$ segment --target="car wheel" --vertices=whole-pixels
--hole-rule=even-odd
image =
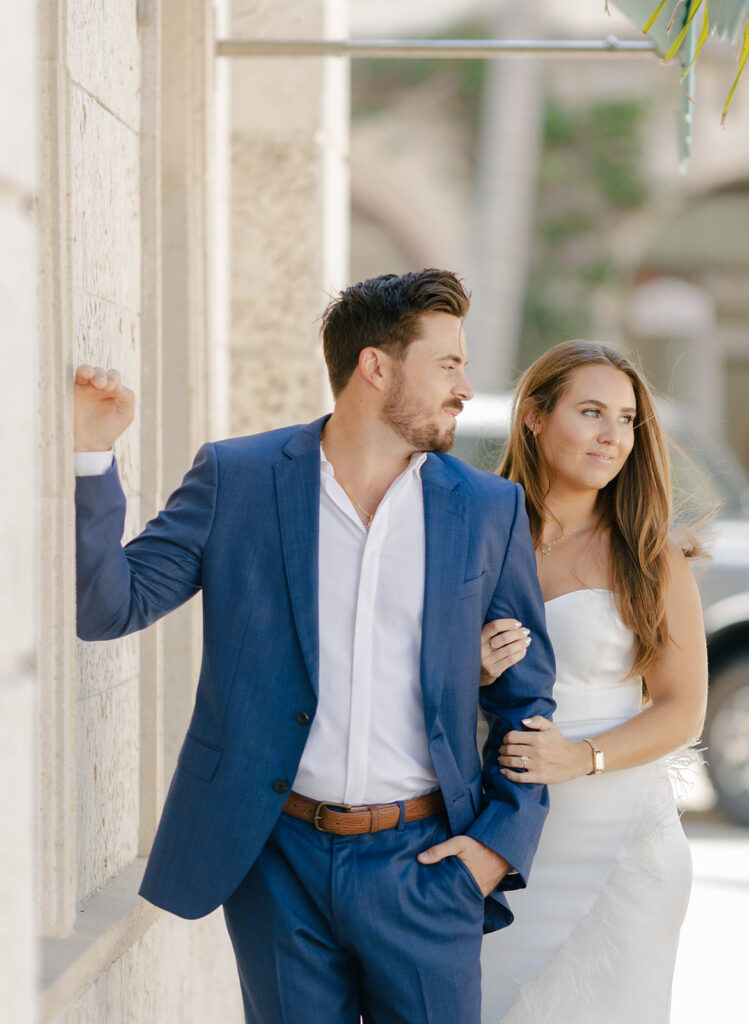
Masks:
[[[710,678],[710,690],[704,739],[707,745],[708,772],[717,793],[719,806],[728,817],[743,825],[749,825],[749,655],[720,667]]]

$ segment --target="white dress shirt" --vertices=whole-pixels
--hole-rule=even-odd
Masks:
[[[354,804],[402,801],[439,787],[428,749],[420,677],[421,638],[425,574],[425,536],[423,499],[420,470],[427,455],[415,454],[379,504],[368,533],[349,498],[335,479],[333,468],[321,451],[319,554],[319,702],[293,786],[294,790],[315,799]]]
[[[420,471],[427,455],[418,452],[386,492],[367,531],[321,450],[319,549],[319,701],[292,789],[315,799],[348,804],[381,803],[408,799],[439,788],[428,749],[420,677],[421,642],[425,576],[425,535],[423,498]],[[77,475],[104,474],[112,464],[112,452],[75,453]]]

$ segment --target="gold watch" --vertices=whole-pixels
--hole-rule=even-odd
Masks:
[[[593,754],[593,769],[587,774],[598,774],[604,772],[605,767],[604,754],[603,752],[592,739],[587,738],[582,742],[586,742],[591,747]]]

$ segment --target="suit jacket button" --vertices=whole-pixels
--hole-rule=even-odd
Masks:
[[[273,782],[273,790],[278,793],[284,793],[288,791],[288,783],[284,780],[278,779]]]
[[[309,723],[309,715],[303,711],[299,711],[296,715],[296,720],[300,725],[305,726]]]

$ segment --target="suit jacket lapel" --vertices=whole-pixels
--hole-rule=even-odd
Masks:
[[[318,602],[318,576],[320,469],[319,440],[327,416],[300,429],[284,449],[285,460],[274,466],[276,496],[287,582],[297,633],[312,687],[318,694],[319,648]]]
[[[431,453],[421,470],[424,502],[426,553],[424,610],[422,627],[421,678],[427,734],[431,729],[440,701],[450,640],[455,598],[462,588],[467,557],[469,500],[456,490],[461,478],[441,460]]]

